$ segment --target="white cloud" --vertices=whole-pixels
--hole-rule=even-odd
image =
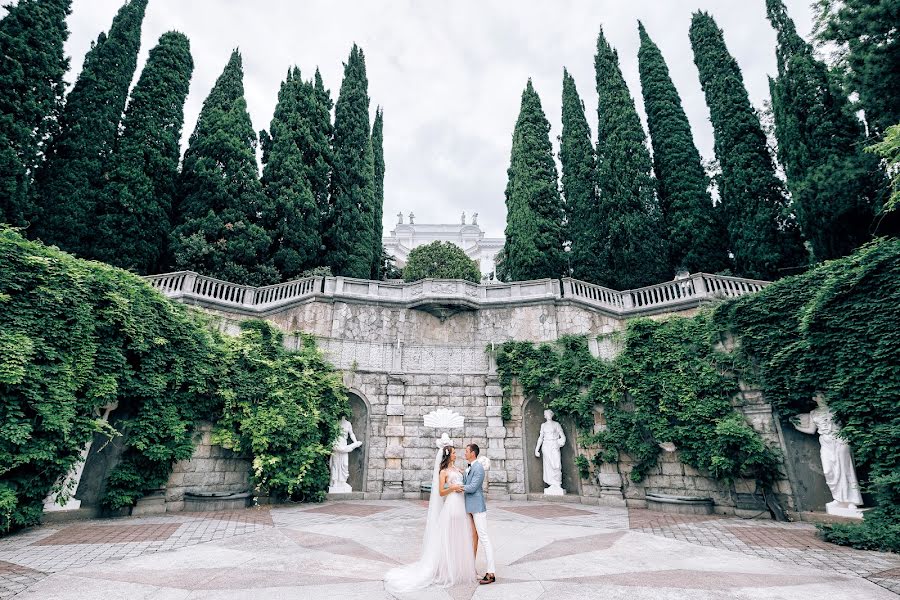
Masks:
[[[560,132],[561,80],[564,65],[574,75],[594,132],[596,119],[593,58],[600,25],[620,56],[622,69],[639,109],[641,105],[637,63],[638,38],[636,21],[640,19],[665,56],[682,98],[702,155],[712,159],[712,131],[687,36],[692,11],[709,10],[724,30],[727,44],[740,63],[751,99],[758,107],[768,96],[767,74],[775,73],[774,34],[766,18],[763,0],[737,3],[732,0],[667,0],[463,1],[444,3],[420,1],[311,0],[296,2],[269,0],[150,0],[143,30],[140,64],[162,33],[175,28],[189,36],[196,67],[186,108],[185,141],[193,128],[201,105],[234,47],[240,47],[244,60],[246,97],[255,129],[268,129],[280,82],[290,65],[298,64],[305,77],[311,77],[317,65],[336,100],[349,47],[356,41],[365,51],[372,103],[385,107],[385,225],[390,229],[399,210],[416,212],[417,222],[455,222],[461,211],[479,212],[479,221],[490,234],[501,234],[505,225],[504,192],[513,125],[527,78],[532,78],[552,127],[553,143]],[[74,0],[67,54],[72,57],[72,81],[92,40],[107,28],[123,0]],[[802,35],[808,36],[813,21],[808,0],[785,1]]]

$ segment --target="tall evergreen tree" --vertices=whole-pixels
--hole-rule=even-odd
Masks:
[[[638,56],[641,84],[649,132],[653,150],[653,162],[659,201],[672,267],[693,272],[717,272],[729,268],[727,236],[722,219],[713,203],[709,190],[709,182],[693,139],[690,125],[682,106],[682,101],[671,79],[667,65],[657,45],[651,40],[643,26],[639,22],[640,48]]]
[[[839,59],[838,69],[844,75],[847,91],[858,95],[858,107],[862,109],[872,135],[882,135],[887,128],[900,122],[900,34],[900,0],[817,0],[818,12],[817,25],[819,41],[836,45]]]
[[[800,37],[781,0],[767,0],[768,17],[777,31],[778,78],[770,82],[779,158],[785,169],[788,186],[801,230],[816,260],[827,260],[846,255],[869,239],[875,212],[880,204],[885,181],[877,156],[863,151],[865,144],[863,129],[842,89],[836,84],[824,63],[816,59],[811,46]]]
[[[381,280],[383,240],[383,226],[384,184],[385,166],[383,148],[383,111],[379,106],[376,111],[372,132],[372,142],[374,166],[374,186],[375,184],[373,221],[374,225],[374,246],[373,253],[374,259],[371,278],[375,280]]]
[[[317,266],[320,255],[321,238],[319,209],[310,184],[310,166],[306,164],[304,155],[311,137],[312,117],[316,101],[313,85],[303,81],[299,69],[295,67],[289,71],[279,91],[278,102],[270,127],[270,133],[262,132],[264,165],[262,182],[271,207],[270,218],[267,228],[273,239],[272,253],[275,265],[284,280],[296,278],[304,271]]]
[[[106,174],[107,185],[101,192],[98,207],[98,236],[95,246],[97,259],[144,274],[162,272],[172,225],[172,213],[180,154],[180,141],[184,118],[184,107],[193,70],[193,62],[187,37],[177,32],[169,32],[162,35],[157,46],[152,49],[138,81],[133,90],[123,121],[123,130]]]
[[[729,249],[733,255],[736,273],[741,276],[768,279],[776,278],[787,273],[784,269],[801,267],[809,261],[800,239],[798,227],[790,214],[782,183],[778,178],[759,119],[751,106],[739,66],[727,49],[722,32],[708,13],[700,11],[693,15],[690,31],[691,44],[714,131],[714,149],[721,168],[719,189],[729,238]]]
[[[550,126],[542,109],[539,97],[529,79],[522,96],[520,112],[514,129],[507,187],[505,193],[507,212],[506,238],[504,248],[504,272],[511,281],[518,281],[560,276],[566,273],[566,260],[564,254],[563,206],[558,187],[558,177],[549,136]]]
[[[37,173],[38,199],[37,214],[33,216],[35,233],[44,241],[83,256],[92,256],[96,206],[99,194],[105,185],[102,176],[113,152],[130,85],[136,68],[142,22],[148,0],[129,0],[118,12],[113,21],[108,36],[102,32],[86,56],[82,71],[68,96],[60,118],[60,132],[50,143],[44,165]]]
[[[242,58],[236,49],[204,103],[185,155],[179,185],[179,225],[175,228],[172,241],[175,264],[180,269],[190,269],[231,282],[250,285],[264,285],[279,281],[279,275],[269,254],[272,246],[271,236],[263,226],[271,212],[258,176],[255,152],[257,138],[248,113],[244,96]]]
[[[375,168],[370,133],[368,84],[363,51],[354,44],[344,70],[344,76],[335,110],[333,142],[333,170],[331,180],[331,194],[329,218],[325,230],[326,263],[335,275],[362,278],[370,277],[373,263],[374,231]]]
[[[312,135],[311,142],[305,162],[310,170],[310,184],[322,217],[325,222],[330,211],[330,187],[333,164],[333,152],[332,148],[333,134],[333,127],[331,119],[331,111],[334,105],[330,95],[330,91],[325,88],[320,73],[317,67],[314,78],[314,84],[316,104],[313,116]]]
[[[586,119],[584,105],[578,93],[573,76],[564,68],[562,95],[562,130],[560,138],[560,152],[562,192],[565,200],[566,232],[570,242],[569,265],[573,277],[585,280],[594,280],[601,266],[597,264],[600,239],[597,232],[603,227],[598,221],[597,198],[595,187],[595,158],[590,129]]]
[[[602,226],[598,248],[597,270],[591,280],[599,284],[617,289],[635,288],[671,279],[673,274],[669,264],[659,208],[655,195],[655,183],[652,176],[652,163],[646,143],[646,136],[620,69],[617,52],[610,46],[601,29],[598,39],[595,60],[596,82],[599,99],[598,110],[597,177],[599,195],[598,218]]]
[[[0,21],[0,221],[19,226],[26,224],[26,215],[33,215],[31,184],[44,150],[45,141],[52,132],[52,127],[59,117],[65,86],[63,78],[68,68],[68,60],[64,55],[64,44],[68,36],[66,17],[70,12],[71,0],[20,0],[17,5],[4,7],[8,12]]]

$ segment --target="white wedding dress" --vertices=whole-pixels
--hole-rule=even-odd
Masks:
[[[432,586],[448,587],[462,583],[474,583],[476,579],[472,526],[470,518],[465,508],[464,493],[453,492],[442,498],[438,491],[438,471],[441,449],[439,449],[433,476],[422,554],[418,562],[390,570],[385,577],[385,589],[392,594],[406,593]],[[451,466],[446,485],[463,485],[463,473]]]

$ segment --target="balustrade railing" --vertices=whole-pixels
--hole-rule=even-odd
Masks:
[[[618,291],[570,278],[561,281],[550,279],[481,285],[461,280],[424,280],[413,283],[375,281],[340,277],[312,277],[258,288],[231,283],[187,271],[145,277],[148,283],[165,295],[174,299],[194,300],[240,308],[252,312],[270,311],[289,304],[314,297],[390,303],[414,307],[424,304],[454,304],[474,308],[505,304],[566,299],[622,316],[680,308],[715,298],[732,298],[759,291],[769,282],[701,273],[672,281],[633,290]]]

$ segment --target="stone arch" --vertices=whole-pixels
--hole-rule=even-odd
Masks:
[[[540,427],[544,420],[543,413],[546,407],[536,396],[525,399],[522,409],[522,439],[524,456],[525,490],[527,494],[542,494],[545,488],[542,476],[542,459],[535,457],[534,453],[536,444],[540,433]],[[577,453],[577,432],[574,421],[569,417],[555,415],[554,419],[560,423],[566,436],[566,443],[561,452],[562,476],[562,486],[566,491],[567,495],[581,495],[581,481],[575,461],[575,457]]]
[[[352,413],[350,419],[355,434],[359,440],[363,442],[362,446],[351,453],[349,457],[349,475],[348,482],[354,492],[365,492],[367,488],[369,450],[371,446],[371,404],[363,393],[358,388],[349,388],[348,399]]]

